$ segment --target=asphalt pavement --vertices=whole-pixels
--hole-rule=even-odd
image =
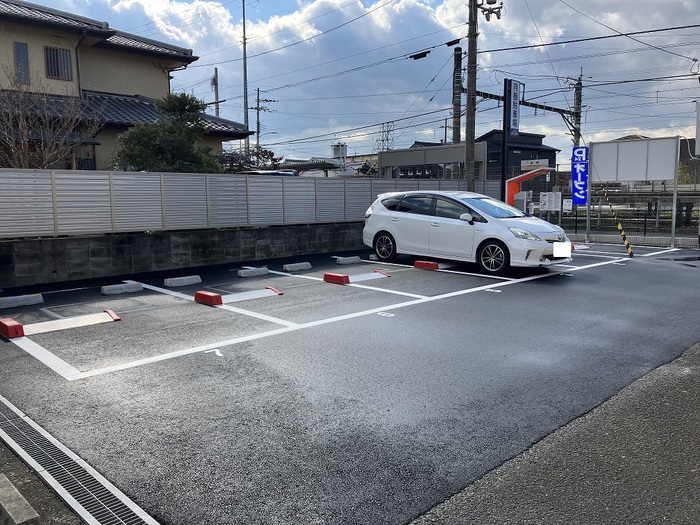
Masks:
[[[611,524],[700,523],[700,452],[697,441],[700,429],[700,346],[699,342],[668,363],[678,352],[660,352],[650,371],[596,406],[550,433],[519,454],[476,479],[456,486],[462,490],[433,509],[394,513],[415,518],[411,525],[437,524],[536,524],[581,523]],[[31,470],[0,441],[0,473],[5,474],[41,517],[37,524],[76,524],[82,522]],[[663,338],[671,338],[681,327],[676,321],[649,317],[648,326],[637,325],[635,329],[647,339],[601,337],[615,354],[635,355],[647,342],[662,346],[663,339],[655,339],[653,322],[664,322]],[[629,382],[621,377],[615,360],[609,360],[608,367],[585,380],[609,381],[608,376],[620,377],[621,387]],[[644,269],[664,268],[666,278],[672,278],[673,265],[649,260]],[[616,275],[621,290],[631,289],[638,280],[623,281],[627,273]],[[476,451],[468,437],[459,441],[464,455]],[[374,484],[379,491],[383,484],[396,486],[398,480],[383,479]],[[690,303],[673,306],[697,312],[697,305],[691,298]],[[466,462],[451,450],[455,469]],[[581,286],[590,285],[596,275],[581,276]],[[318,523],[344,523],[338,515]],[[690,260],[685,266],[694,266],[684,275],[696,277],[695,265]],[[544,360],[546,355],[530,353],[526,359]],[[217,520],[196,519],[193,523],[216,524]],[[581,289],[566,287],[572,298]],[[385,518],[367,523],[396,523]],[[683,338],[683,349],[696,340]],[[657,301],[655,312],[668,310]],[[342,483],[342,478],[332,477],[328,481]],[[567,396],[565,384],[557,392]],[[343,472],[340,463],[329,463]],[[224,379],[231,381],[235,379],[230,373]],[[62,411],[58,402],[52,410]],[[553,293],[546,293],[551,305]],[[293,346],[288,346],[286,353],[291,355]],[[620,322],[612,318],[607,324]],[[376,503],[367,499],[368,506]]]
[[[561,428],[414,521],[410,525],[519,524],[695,524],[700,522],[700,450],[697,439],[700,434],[700,343],[684,352],[680,357],[642,377],[593,410]],[[0,442],[0,471],[5,474],[41,517],[38,524],[55,525],[74,525],[82,522],[4,443]]]

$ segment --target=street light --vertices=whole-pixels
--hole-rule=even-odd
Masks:
[[[474,172],[475,138],[476,91],[477,49],[478,25],[478,10],[482,11],[488,21],[493,13],[500,19],[503,3],[498,6],[494,7],[498,0],[489,0],[477,2],[477,0],[469,0],[469,18],[467,60],[467,74],[465,130],[465,177],[469,191],[474,191]]]

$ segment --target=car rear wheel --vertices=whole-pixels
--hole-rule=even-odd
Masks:
[[[375,238],[374,245],[374,249],[378,259],[381,261],[389,261],[395,259],[397,255],[396,244],[393,236],[385,232],[380,232]]]
[[[505,245],[499,241],[491,240],[484,243],[479,249],[477,261],[484,272],[491,274],[501,274],[509,267],[509,252]]]

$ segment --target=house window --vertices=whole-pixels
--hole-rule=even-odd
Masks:
[[[29,74],[28,51],[28,47],[27,43],[19,42],[14,42],[13,45],[14,58],[15,74],[15,80],[18,85],[25,85],[29,84]]]
[[[70,50],[61,48],[49,47],[45,47],[46,76],[49,78],[68,81],[72,80],[72,67]]]

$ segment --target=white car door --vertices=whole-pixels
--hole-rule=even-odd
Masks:
[[[399,253],[428,254],[428,246],[431,217],[430,213],[433,197],[424,195],[408,195],[403,198],[396,211],[391,214],[390,221],[390,229],[394,234]]]
[[[470,209],[465,206],[451,200],[438,197],[436,200],[435,211],[430,221],[430,228],[429,247],[431,255],[444,258],[463,260],[473,260],[475,225],[459,219],[459,216],[465,213],[471,213]]]

